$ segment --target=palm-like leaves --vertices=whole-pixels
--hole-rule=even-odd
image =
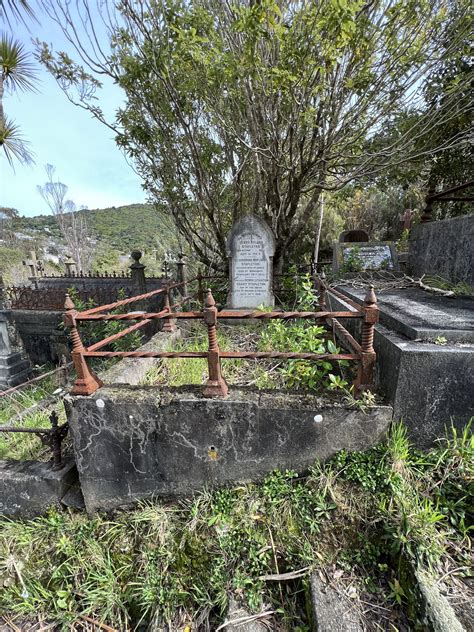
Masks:
[[[7,35],[1,35],[0,40],[0,145],[12,167],[14,159],[23,164],[33,163],[33,156],[21,134],[19,126],[5,116],[3,105],[3,95],[5,87],[9,87],[11,91],[21,90],[26,91],[35,91],[36,76],[33,66],[29,60],[29,56],[20,42]],[[4,2],[0,0],[0,9],[4,12]]]
[[[35,83],[37,79],[33,64],[29,60],[29,54],[20,42],[7,35],[3,35],[0,39],[0,64],[3,82],[13,90],[35,91]]]
[[[0,123],[0,147],[2,147],[8,161],[13,168],[14,158],[23,164],[29,164],[33,162],[33,154],[28,148],[29,143],[24,140],[20,132],[20,128],[11,120],[4,118]]]
[[[33,10],[28,0],[0,0],[0,18],[3,18],[10,26],[10,17],[13,17],[17,20],[24,22],[24,17],[25,15],[31,18],[35,18]]]

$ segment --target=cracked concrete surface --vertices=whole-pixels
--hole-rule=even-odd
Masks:
[[[158,389],[151,387],[103,387],[90,397],[69,397],[70,423],[76,460],[87,510],[112,509],[144,498],[189,493],[205,486],[239,483],[258,479],[276,468],[304,471],[318,459],[327,459],[340,449],[359,450],[372,446],[380,440],[388,429],[392,414],[391,408],[384,406],[376,407],[366,414],[313,395],[235,390],[225,399],[203,399],[199,389]]]

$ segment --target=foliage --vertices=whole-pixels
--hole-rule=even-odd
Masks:
[[[341,352],[332,340],[325,340],[326,329],[322,326],[310,325],[304,322],[286,323],[276,319],[269,322],[260,339],[260,349],[266,351],[277,350],[281,351],[304,352],[322,354],[337,354]],[[284,383],[287,387],[303,389],[318,389],[322,387],[329,388],[331,383],[330,375],[334,370],[333,362],[324,360],[289,360],[281,364],[278,370],[283,378]],[[337,361],[338,366],[348,366],[346,361]]]
[[[96,321],[81,323],[80,330],[81,340],[86,347],[115,334],[130,326],[130,323],[126,321],[111,321]],[[142,344],[142,334],[138,331],[134,331],[112,342],[107,347],[112,351],[129,351],[134,350]],[[97,306],[92,298],[86,303],[79,298],[76,288],[72,287],[67,290],[78,312],[83,311]],[[99,359],[92,359],[92,366],[97,362],[103,369],[112,362]],[[107,313],[114,314],[127,313],[127,306],[121,307],[120,306]],[[126,298],[124,290],[120,289],[117,294],[117,301]],[[118,361],[118,359],[112,359],[112,361]]]
[[[128,254],[135,249],[151,250],[156,247],[158,259],[162,260],[167,251],[179,253],[179,243],[173,228],[164,214],[163,210],[147,204],[133,204],[125,206],[100,209],[84,209],[76,212],[85,216],[91,235],[100,242],[106,248],[110,247],[119,252]],[[22,217],[17,220],[16,225],[18,230],[27,231],[44,231],[45,227],[55,235],[59,236],[54,217],[50,215],[41,215],[34,217]]]
[[[443,64],[458,53],[469,33],[468,1],[456,2],[456,12],[446,0],[407,2],[377,0],[371,3],[323,0],[319,2],[245,2],[223,3],[219,0],[120,1],[115,14],[103,13],[104,22],[110,29],[110,52],[104,46],[97,50],[94,28],[86,9],[74,12],[68,2],[45,0],[47,14],[59,24],[86,63],[85,67],[63,52],[55,56],[47,43],[37,43],[38,56],[69,97],[115,131],[117,143],[133,161],[152,200],[164,204],[193,251],[207,265],[218,268],[226,265],[225,236],[234,220],[251,209],[270,223],[276,237],[275,268],[280,270],[314,214],[322,190],[339,190],[352,181],[374,177],[389,166],[397,167],[435,149],[432,131],[441,128],[456,105],[460,116],[468,111],[468,103],[455,101],[468,82],[452,82],[445,98],[427,112],[422,79],[442,71]],[[126,93],[125,104],[110,121],[96,102],[102,75],[112,78]],[[378,143],[378,135],[408,110],[404,131]],[[443,146],[461,143],[468,133],[464,130],[439,140]]]
[[[0,609],[9,614],[34,615],[38,612],[67,628],[84,615],[122,630],[148,624],[155,616],[169,622],[172,629],[183,629],[172,622],[183,620],[191,627],[199,616],[207,612],[212,630],[223,620],[230,592],[239,595],[251,610],[258,611],[265,605],[276,611],[275,622],[285,629],[308,631],[310,624],[301,596],[305,595],[306,578],[284,582],[265,581],[265,576],[305,569],[309,572],[322,566],[349,571],[351,584],[360,573],[368,590],[381,596],[381,608],[403,607],[412,588],[403,582],[401,560],[428,562],[435,566],[447,547],[462,565],[462,556],[470,551],[464,543],[467,525],[472,524],[474,445],[469,426],[426,454],[410,447],[403,426],[396,425],[387,442],[364,452],[341,452],[326,464],[318,464],[303,478],[292,471],[270,473],[262,483],[202,492],[176,502],[141,503],[135,510],[88,516],[84,513],[51,511],[46,516],[26,521],[3,521],[0,525]]]
[[[14,160],[27,164],[33,162],[33,156],[21,134],[19,126],[11,119],[6,116],[3,105],[4,90],[8,88],[13,92],[18,91],[35,91],[36,77],[34,68],[24,47],[19,41],[3,33],[0,37],[0,145],[9,164],[13,166]],[[2,12],[4,8],[2,3]]]

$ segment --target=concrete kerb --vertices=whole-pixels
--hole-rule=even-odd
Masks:
[[[0,515],[7,516],[33,517],[42,513],[52,506],[59,505],[63,496],[77,480],[77,472],[74,459],[70,457],[65,459],[65,466],[59,470],[52,470],[50,462],[30,461],[0,460]]]
[[[377,389],[393,407],[394,420],[403,420],[407,427],[411,441],[420,449],[427,449],[433,446],[439,438],[445,436],[451,424],[461,430],[474,414],[474,403],[472,395],[472,384],[474,380],[474,344],[449,343],[442,345],[409,339],[379,323],[375,328],[374,347],[377,354],[375,377]],[[348,318],[344,325],[357,339],[360,334],[360,320]],[[332,309],[354,309],[337,297],[330,296],[330,305]]]
[[[304,472],[318,459],[327,459],[340,450],[365,450],[384,438],[391,422],[392,410],[389,406],[376,406],[366,414],[310,394],[264,392],[232,389],[226,399],[204,399],[200,387],[171,388],[115,386],[103,387],[88,397],[68,397],[69,419],[78,470],[87,510],[92,511],[130,505],[141,499],[192,493],[207,486],[218,486],[259,480],[274,469],[291,469]]]

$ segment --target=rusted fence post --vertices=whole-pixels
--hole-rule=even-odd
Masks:
[[[72,394],[83,395],[89,395],[95,392],[103,384],[99,378],[89,368],[83,354],[85,350],[77,328],[76,317],[78,313],[70,296],[67,293],[64,307],[66,311],[64,315],[64,325],[70,328],[70,337],[72,344],[72,359],[76,372],[76,380],[71,391]]]
[[[170,318],[166,317],[162,330],[162,331],[170,333],[176,331],[177,327],[176,326],[175,319]],[[172,312],[171,307],[171,296],[169,286],[169,284],[166,285],[166,290],[164,294],[164,304],[163,309],[171,313]]]
[[[363,314],[361,352],[361,358],[354,386],[355,395],[359,394],[363,391],[373,387],[373,371],[375,363],[376,355],[373,345],[374,338],[375,326],[379,319],[379,310],[377,305],[377,301],[373,286],[369,286],[368,290],[365,297],[362,310]]]
[[[208,330],[208,364],[209,378],[203,392],[204,397],[225,397],[228,393],[228,387],[221,373],[220,358],[220,352],[217,340],[217,310],[215,302],[210,289],[208,288],[205,305],[203,310],[204,320]]]

